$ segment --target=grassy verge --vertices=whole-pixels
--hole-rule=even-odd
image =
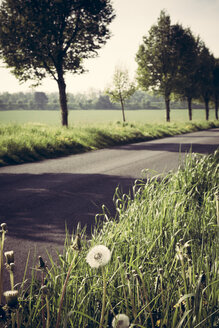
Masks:
[[[203,122],[189,123],[153,124],[129,123],[123,124],[119,122],[104,124],[84,124],[81,126],[71,126],[67,129],[56,126],[36,123],[16,124],[0,124],[0,166],[37,161],[48,158],[55,158],[61,156],[109,147],[110,146],[123,144],[133,142],[145,141],[183,133],[190,132],[212,128],[219,126],[219,121],[208,122],[204,121]]]
[[[151,328],[159,327],[178,328],[218,327],[219,320],[218,297],[219,284],[218,275],[218,233],[219,223],[218,202],[219,152],[206,156],[189,155],[184,165],[176,174],[170,172],[164,179],[153,177],[146,182],[138,181],[134,187],[132,196],[116,194],[117,218],[110,218],[103,212],[100,222],[104,217],[104,222],[101,228],[96,227],[91,238],[88,242],[85,232],[79,229],[72,238],[67,234],[65,247],[56,265],[50,256],[50,263],[47,268],[41,258],[38,272],[40,280],[36,280],[36,271],[33,270],[32,282],[26,289],[23,283],[19,288],[16,303],[2,309],[8,327],[47,327],[84,327],[94,328],[119,327],[128,327],[129,320],[132,327]],[[111,253],[111,260],[105,248],[99,248],[92,258],[86,259],[88,253],[96,245],[104,245]],[[120,319],[120,324],[112,320],[119,314],[124,314]],[[106,265],[94,268],[97,262]],[[126,325],[121,325],[122,320],[127,321]]]

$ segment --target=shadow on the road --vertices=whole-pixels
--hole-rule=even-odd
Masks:
[[[128,193],[135,180],[130,178],[98,174],[43,174],[39,175],[29,174],[0,174],[0,212],[1,222],[7,222],[9,233],[11,237],[36,242],[49,242],[62,245],[65,237],[65,224],[70,232],[76,228],[79,221],[82,227],[87,226],[87,232],[90,233],[91,229],[95,222],[95,214],[102,214],[102,205],[106,206],[112,217],[116,212],[115,206],[113,202],[113,196],[118,185],[123,193]]]
[[[197,152],[195,153],[208,154],[213,153],[214,151],[218,149],[219,145],[209,144],[200,144],[194,143],[196,144],[188,143],[183,143],[179,145],[178,143],[154,143],[156,142],[152,143],[148,142],[146,143],[134,144],[122,146],[119,147],[128,150],[145,150],[158,151],[162,151],[182,153]]]
[[[98,174],[0,174],[0,213],[1,223],[6,221],[8,228],[8,232],[6,236],[5,250],[15,250],[16,268],[15,278],[16,282],[22,282],[24,270],[29,251],[30,253],[30,260],[28,268],[27,277],[31,278],[31,268],[35,266],[34,258],[40,255],[49,263],[47,252],[51,255],[54,261],[58,261],[57,251],[62,253],[66,234],[66,225],[70,234],[77,226],[79,221],[82,227],[87,226],[87,235],[89,236],[97,214],[103,213],[102,206],[104,204],[110,213],[112,218],[116,214],[116,210],[113,200],[116,187],[119,185],[122,192],[127,194],[131,190],[135,180],[131,178]],[[4,290],[7,290],[10,286],[10,281],[7,273],[5,271]],[[104,217],[100,217],[101,222]]]

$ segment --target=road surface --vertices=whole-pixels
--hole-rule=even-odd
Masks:
[[[62,250],[65,236],[65,224],[72,231],[80,221],[82,226],[87,225],[88,233],[95,221],[95,215],[102,212],[103,203],[114,215],[115,211],[112,199],[117,185],[126,193],[137,178],[142,177],[142,170],[148,168],[160,173],[177,168],[183,155],[190,150],[204,154],[211,153],[218,148],[219,140],[219,128],[215,129],[151,141],[120,146],[57,159],[47,160],[35,163],[4,167],[0,168],[0,220],[7,223],[8,227],[7,239],[5,243],[5,250],[14,250],[17,269],[17,282],[22,275],[25,259],[30,249],[32,258],[35,251],[37,255],[45,255],[45,248],[54,255],[54,249]]]

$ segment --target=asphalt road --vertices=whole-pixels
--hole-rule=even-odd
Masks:
[[[116,212],[112,199],[117,185],[126,193],[134,183],[135,179],[142,177],[142,170],[151,169],[161,173],[177,169],[177,168],[185,153],[190,151],[204,154],[211,153],[219,147],[219,128],[210,130],[188,134],[147,142],[132,144],[76,155],[34,163],[4,167],[0,168],[0,220],[8,224],[8,232],[4,250],[14,250],[17,270],[16,278],[18,282],[22,277],[25,260],[30,249],[32,259],[34,254],[45,256],[45,248],[53,255],[55,249],[62,250],[65,236],[65,224],[71,232],[80,221],[82,226],[87,225],[88,233],[95,221],[95,215],[102,212],[103,204],[109,209],[112,215]]]

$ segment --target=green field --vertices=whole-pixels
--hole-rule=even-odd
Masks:
[[[193,122],[188,122],[187,115],[187,110],[171,110],[171,123],[166,123],[165,118],[165,110],[131,110],[126,111],[127,122],[124,124],[121,120],[122,116],[120,110],[75,110],[69,112],[69,128],[62,127],[61,122],[60,111],[30,111],[18,110],[16,111],[4,111],[0,112],[0,166],[30,162],[41,160],[48,158],[56,158],[62,156],[124,144],[135,142],[145,141],[168,136],[212,128],[219,126],[219,121],[213,121],[214,117],[214,111],[210,111],[210,121],[205,120],[205,114],[204,110],[194,110],[193,114],[194,118]]]
[[[0,122],[5,123],[21,123],[34,122],[50,124],[61,124],[61,118],[60,111],[34,110],[14,110],[12,111],[0,111]],[[122,114],[120,110],[70,110],[69,113],[69,124],[73,124],[79,122],[88,123],[109,122],[122,121]],[[131,122],[154,123],[165,123],[165,110],[129,110],[125,111],[127,121]],[[179,122],[188,121],[188,110],[171,110],[171,122]],[[193,110],[193,121],[205,120],[205,112],[202,108],[197,110]],[[214,110],[210,110],[210,120],[214,120],[215,118]]]

